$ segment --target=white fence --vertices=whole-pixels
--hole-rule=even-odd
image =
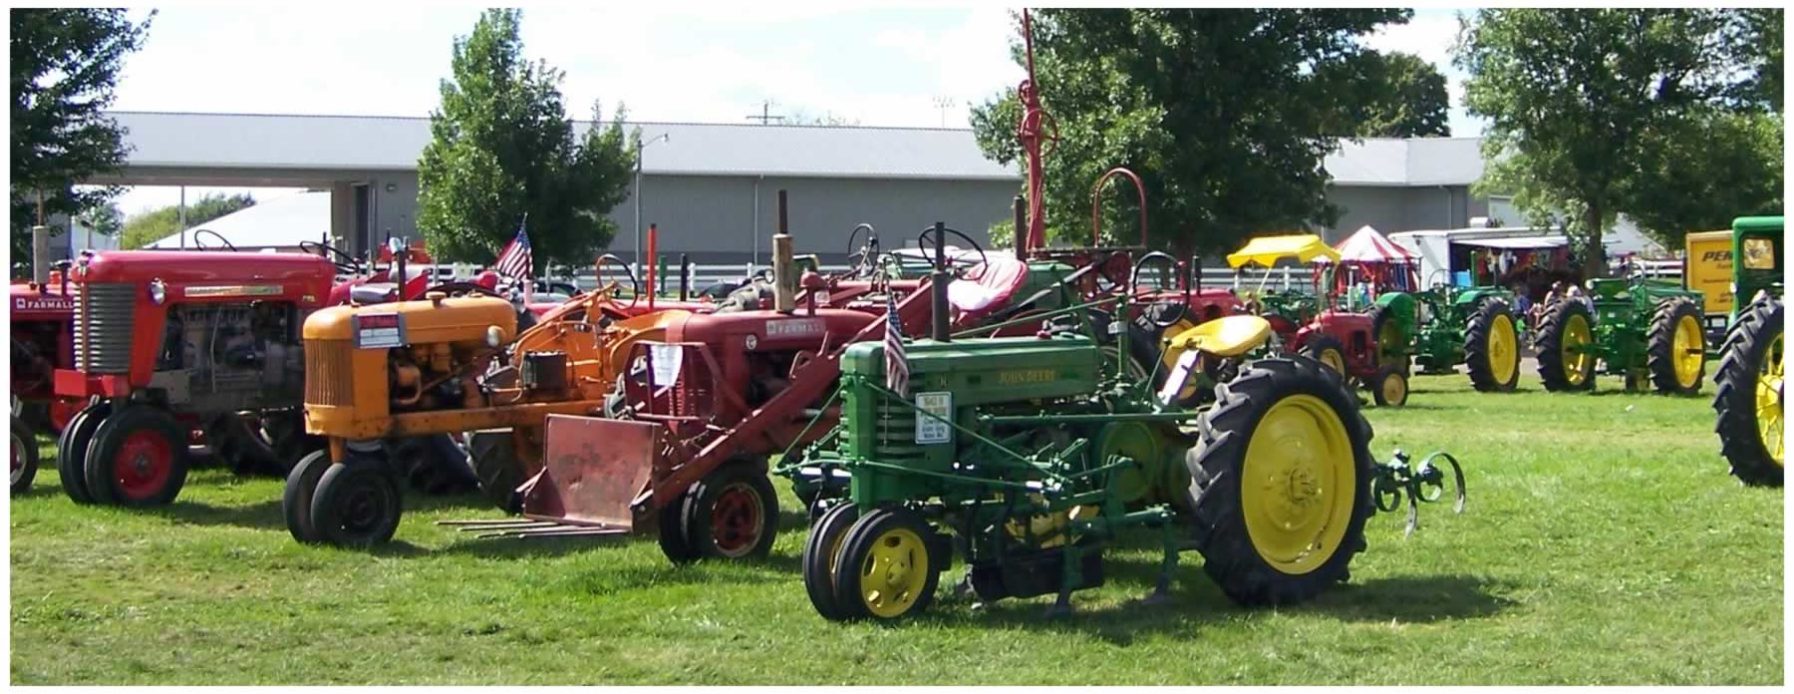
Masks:
[[[1307,268],[1280,268],[1268,271],[1255,268],[1237,272],[1226,268],[1202,268],[1200,282],[1203,288],[1236,287],[1243,290],[1259,288],[1262,280],[1266,288],[1312,292],[1310,273]],[[690,266],[689,288],[694,293],[717,283],[738,283],[760,272],[770,272],[770,265],[736,264],[694,264]],[[556,274],[545,279],[571,282],[582,290],[590,290],[598,285],[595,268],[585,267],[571,276]],[[677,292],[679,285],[679,265],[668,262],[663,276],[657,267],[656,285],[664,292]],[[628,286],[628,280],[621,271],[607,268],[604,279]],[[454,277],[471,277],[474,267],[455,265],[452,271]],[[823,265],[819,267],[824,274],[847,271],[850,267],[843,265]],[[647,282],[647,276],[638,268],[634,268],[640,281]],[[1149,269],[1144,275],[1158,275],[1155,269]]]

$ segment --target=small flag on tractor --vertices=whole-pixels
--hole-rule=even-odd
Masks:
[[[888,295],[887,328],[884,340],[885,369],[887,380],[886,384],[887,388],[907,398],[910,373],[906,351],[903,343],[904,337],[894,295]]]

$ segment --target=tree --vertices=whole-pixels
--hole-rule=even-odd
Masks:
[[[1652,130],[1637,172],[1626,180],[1622,195],[1628,202],[1625,213],[1647,234],[1668,250],[1681,248],[1689,231],[1728,229],[1737,216],[1782,214],[1784,171],[1782,116],[1773,113],[1733,112],[1711,109],[1698,115],[1668,123]]]
[[[38,195],[41,190],[45,215],[80,213],[110,201],[117,191],[109,187],[75,189],[74,185],[96,174],[116,170],[127,154],[120,126],[104,112],[115,98],[113,92],[123,57],[140,46],[150,22],[130,23],[122,9],[71,8],[67,9],[12,9],[11,14],[11,245],[14,258],[30,257],[30,228],[38,219]]]
[[[137,249],[173,235],[180,231],[181,214],[179,205],[172,205],[131,216],[123,223],[120,247],[126,249]],[[213,193],[203,196],[187,208],[186,217],[187,228],[192,229],[228,214],[253,206],[256,202],[250,194],[244,193],[227,196]]]
[[[96,234],[107,236],[117,236],[123,229],[123,215],[116,204],[110,202],[92,207],[78,215],[75,219],[76,223]]]
[[[1091,232],[1084,222],[1092,184],[1109,166],[1126,166],[1142,176],[1147,190],[1152,243],[1180,252],[1232,250],[1247,234],[1334,222],[1338,211],[1325,200],[1324,156],[1338,144],[1329,129],[1338,127],[1340,90],[1353,80],[1316,77],[1363,52],[1357,38],[1383,23],[1407,21],[1407,10],[1307,10],[1057,9],[1039,11],[1033,22],[1036,80],[1043,106],[1057,121],[1058,142],[1047,145],[1045,192],[1051,235],[1087,244]],[[973,109],[972,122],[980,146],[988,156],[1007,164],[1021,157],[1015,133],[1021,111],[1014,89]],[[1105,195],[1104,228],[1111,241],[1137,238],[1138,205],[1133,191],[1121,190]]]
[[[441,107],[430,115],[433,138],[419,160],[420,198],[418,225],[434,255],[446,260],[490,263],[526,220],[533,258],[539,268],[546,263],[584,264],[608,244],[617,229],[604,215],[626,198],[636,153],[624,130],[625,111],[620,107],[610,121],[601,124],[600,106],[593,104],[593,125],[576,140],[572,123],[565,115],[558,86],[563,74],[543,63],[523,60],[519,10],[487,10],[469,35],[454,40],[451,78],[440,82]]]
[[[1327,129],[1338,135],[1352,137],[1445,137],[1450,135],[1448,118],[1449,98],[1445,77],[1430,63],[1414,55],[1399,52],[1386,54],[1367,50],[1354,57],[1328,65],[1319,72],[1319,79],[1338,81],[1330,90],[1342,96],[1337,106],[1338,121]]]
[[[1736,38],[1750,31],[1750,15],[1728,10],[1512,10],[1483,10],[1463,24],[1454,60],[1469,73],[1465,100],[1470,113],[1489,119],[1483,142],[1485,174],[1472,188],[1479,194],[1508,193],[1534,223],[1562,216],[1567,232],[1580,240],[1585,276],[1605,274],[1601,236],[1620,213],[1641,213],[1661,236],[1674,231],[1659,226],[1704,216],[1662,208],[1662,196],[1688,196],[1696,191],[1662,187],[1688,183],[1697,171],[1714,171],[1729,157],[1748,155],[1754,148],[1740,145],[1754,128],[1720,115],[1762,103],[1754,94],[1770,89],[1747,70],[1738,70]],[[1729,130],[1732,146],[1710,147],[1696,138]]]

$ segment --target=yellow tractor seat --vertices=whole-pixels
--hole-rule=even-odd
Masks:
[[[1167,347],[1172,350],[1197,350],[1223,358],[1239,356],[1265,343],[1272,333],[1271,324],[1264,318],[1253,315],[1233,315],[1210,320],[1186,330],[1169,339]]]

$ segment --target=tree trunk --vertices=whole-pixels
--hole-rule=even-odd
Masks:
[[[1582,275],[1585,280],[1594,278],[1605,277],[1607,273],[1607,264],[1603,249],[1602,208],[1596,204],[1589,204],[1584,216],[1585,237],[1582,258]]]

